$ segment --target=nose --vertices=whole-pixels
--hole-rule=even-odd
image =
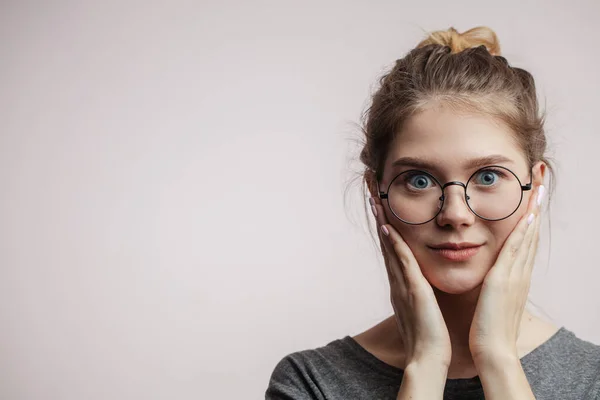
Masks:
[[[472,225],[476,217],[466,203],[464,186],[456,185],[448,185],[444,190],[444,203],[442,209],[436,218],[436,222],[441,226],[445,226],[450,225],[456,228],[462,225]]]

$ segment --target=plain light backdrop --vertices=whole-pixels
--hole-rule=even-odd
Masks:
[[[368,234],[359,182],[351,181],[361,169],[358,161],[359,119],[380,76],[430,31],[454,27],[461,32],[482,24],[497,32],[503,54],[512,65],[527,69],[535,76],[542,107],[546,106],[550,155],[557,160],[557,192],[551,207],[552,249],[548,259],[550,228],[546,219],[530,296],[554,322],[575,332],[579,337],[600,344],[598,173],[600,66],[600,3],[596,1],[294,1],[4,1],[0,3],[0,396],[7,400],[194,399],[262,399],[273,367],[285,354],[322,345],[346,335],[355,335],[392,314],[387,277],[381,255]]]

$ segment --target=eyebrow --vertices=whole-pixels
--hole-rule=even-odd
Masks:
[[[513,160],[501,155],[496,154],[487,156],[475,158],[467,161],[463,164],[463,169],[474,169],[474,168],[492,165],[504,163],[515,163]],[[436,164],[419,158],[411,157],[401,157],[392,163],[390,167],[406,166],[424,169],[437,170]]]

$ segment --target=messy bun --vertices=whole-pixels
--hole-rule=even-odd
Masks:
[[[415,48],[420,48],[432,44],[436,44],[450,47],[452,53],[458,53],[466,49],[479,46],[484,45],[491,55],[501,55],[500,50],[500,45],[497,36],[494,31],[487,27],[483,26],[478,26],[460,34],[455,28],[451,27],[447,30],[434,31],[425,39],[418,44]]]
[[[360,127],[363,134],[360,160],[365,167],[358,176],[363,182],[364,207],[367,224],[371,228],[370,207],[366,200],[369,195],[378,195],[377,183],[381,181],[388,151],[395,137],[409,118],[437,103],[455,110],[482,114],[504,123],[514,135],[515,141],[523,152],[530,168],[538,161],[543,161],[548,168],[550,178],[548,204],[552,198],[555,176],[551,160],[547,155],[547,146],[544,126],[545,114],[539,111],[534,77],[526,70],[512,65],[500,53],[500,45],[494,30],[481,26],[460,33],[454,28],[429,33],[412,49],[400,59],[396,60],[395,65],[379,79],[379,86],[372,96],[371,103],[363,114]]]

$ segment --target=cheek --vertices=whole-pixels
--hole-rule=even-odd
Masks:
[[[515,214],[504,220],[491,222],[482,220],[462,232],[466,239],[478,240],[486,242],[486,249],[491,256],[495,258],[502,249],[503,245],[527,210],[524,208],[518,210]],[[400,221],[386,208],[386,214],[387,220],[403,238],[417,259],[429,256],[426,245],[438,242],[448,236],[448,234],[440,234],[439,227],[433,226],[436,221],[432,221],[425,225],[413,226],[405,224]]]
[[[411,243],[415,243],[419,237],[419,233],[425,230],[424,228],[430,224],[428,224],[417,226],[406,224],[399,220],[395,216],[388,207],[384,207],[385,211],[387,222],[394,227],[394,228],[402,237],[408,245],[412,248]]]
[[[492,222],[482,222],[478,225],[471,226],[462,232],[466,239],[478,240],[486,242],[485,248],[487,256],[492,261],[496,259],[502,249],[504,244],[518,223],[523,213],[519,215],[515,214],[505,220]],[[433,224],[433,221],[426,225],[416,226],[411,226],[394,219],[392,214],[388,221],[402,237],[420,263],[424,263],[432,256],[426,246],[438,242],[449,236],[447,233],[440,233],[439,228],[429,224]]]
[[[401,236],[418,260],[422,254],[427,251],[426,245],[434,243],[436,239],[431,233],[431,227],[426,226],[429,224],[418,226],[413,226],[405,224],[398,220],[389,222]]]
[[[493,240],[498,248],[498,253],[505,242],[508,238],[517,225],[520,220],[524,215],[525,211],[520,210],[505,220],[494,222],[489,223],[488,226],[490,230],[490,236]]]

